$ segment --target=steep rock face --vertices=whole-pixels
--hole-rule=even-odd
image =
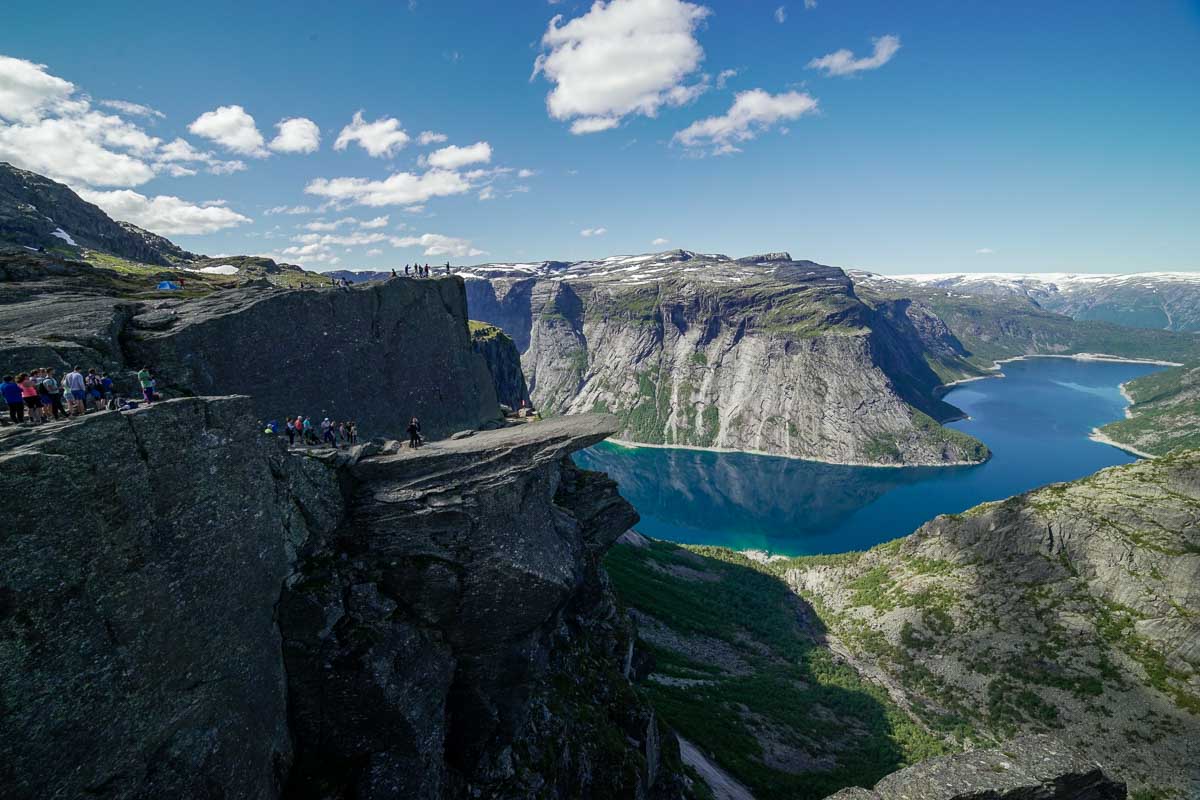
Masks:
[[[677,773],[660,765],[665,747],[653,714],[638,700],[619,671],[631,636],[617,615],[597,559],[637,517],[609,479],[575,469],[563,456],[606,437],[614,427],[609,418],[568,418],[511,428],[427,448],[365,459],[352,468],[352,509],[345,523],[308,545],[299,578],[284,594],[280,611],[291,690],[291,720],[298,756],[289,791],[297,798],[347,793],[357,797],[668,797],[679,793]],[[666,762],[678,762],[677,753],[666,751]]]
[[[937,464],[985,459],[986,448],[962,434],[940,427],[934,420],[953,418],[958,411],[934,398],[934,389],[943,379],[928,363],[941,361],[944,374],[975,374],[948,345],[932,352],[911,330],[912,320],[900,312],[905,326],[860,302],[842,271],[778,254],[739,260],[677,251],[652,256],[622,257],[570,265],[496,265],[471,269],[467,285],[471,315],[504,328],[523,351],[522,362],[533,399],[544,410],[561,413],[610,410],[621,422],[620,438],[636,442],[758,451],[846,463]]]
[[[35,248],[68,247],[73,240],[79,246],[91,248],[142,263],[165,265],[194,256],[161,237],[127,223],[117,223],[98,207],[83,200],[68,187],[37,174],[16,168],[6,162],[0,162],[0,240]]]
[[[286,718],[286,682],[273,610],[290,569],[288,550],[308,538],[307,520],[328,515],[337,490],[317,465],[286,458],[275,443],[249,434],[255,423],[245,397],[175,400],[133,413],[94,415],[47,430],[9,429],[0,434],[0,486],[9,523],[0,529],[0,743],[0,781],[8,798],[93,797],[115,798],[190,797],[268,798],[276,796],[292,757]]]
[[[799,560],[784,572],[789,584],[823,608],[822,618],[859,668],[887,685],[895,697],[935,730],[960,741],[999,742],[1017,733],[1052,732],[1107,766],[1135,789],[1195,795],[1200,789],[1200,574],[1200,450],[1105,470],[1077,482],[1055,485],[955,516],[938,517],[910,536],[831,566]]]
[[[483,359],[471,351],[462,283],[452,278],[424,281],[394,281],[339,291],[291,291],[256,288],[228,290],[197,300],[171,300],[140,306],[122,332],[120,342],[127,366],[134,369],[149,364],[164,389],[205,394],[217,391],[235,391],[249,394],[260,417],[281,419],[289,413],[356,420],[363,434],[401,436],[410,416],[419,416],[428,438],[439,438],[495,418],[499,410],[491,378]]]
[[[491,374],[499,402],[514,409],[530,404],[530,396],[522,369],[520,355],[512,339],[499,328],[493,325],[471,321],[470,325],[473,350],[484,358]]]
[[[1100,766],[1080,753],[1048,736],[1041,735],[1018,738],[994,750],[982,750],[930,759],[886,777],[871,790],[855,788],[845,789],[831,796],[828,800],[899,800],[903,798],[919,798],[923,800],[977,800],[984,797],[993,800],[1123,800],[1128,796],[1125,784],[1106,775]]]

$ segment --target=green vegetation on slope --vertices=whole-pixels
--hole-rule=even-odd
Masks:
[[[1113,440],[1153,455],[1163,455],[1178,449],[1200,447],[1200,366],[1174,368],[1138,378],[1126,384],[1124,388],[1133,401],[1129,411],[1131,417],[1103,426],[1102,432]]]
[[[620,600],[643,616],[639,633],[656,661],[655,671],[641,688],[666,721],[752,790],[756,798],[822,798],[848,785],[869,786],[894,769],[947,750],[891,702],[883,689],[863,679],[821,643],[822,631],[814,612],[766,567],[720,548],[681,548],[658,541],[645,546],[617,545],[605,559]]]

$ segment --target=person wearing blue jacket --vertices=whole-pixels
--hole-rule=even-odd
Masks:
[[[7,375],[0,382],[0,394],[7,405],[10,419],[13,424],[20,424],[24,422],[24,403],[21,388],[15,381],[13,376]]]

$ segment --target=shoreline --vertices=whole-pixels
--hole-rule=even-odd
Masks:
[[[1030,354],[1001,359],[994,361],[994,368],[1000,370],[999,364],[1034,358],[1055,358],[1085,361],[1143,364],[1170,367],[1184,366],[1182,363],[1163,360],[1122,357],[1108,354],[1090,353],[1078,353],[1076,354]]]
[[[657,444],[632,442],[611,437],[603,441],[624,449],[634,450],[643,448],[649,449],[684,450],[704,452],[735,454],[744,454],[762,457],[782,458],[834,466],[858,467],[886,469],[933,468],[969,466],[979,466],[987,462],[990,458],[983,461],[968,461],[942,462],[927,464],[884,464],[865,462],[856,462],[838,461],[813,457],[746,449]]]
[[[1088,438],[1093,441],[1110,446],[1143,459],[1154,460],[1157,456],[1150,454],[1128,445],[1116,441],[1103,434],[1099,427],[1094,427]]]

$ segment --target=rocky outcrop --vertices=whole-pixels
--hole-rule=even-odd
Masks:
[[[1108,776],[1100,766],[1077,751],[1048,736],[1029,736],[1006,742],[1000,749],[975,751],[930,759],[886,777],[871,790],[848,788],[833,795],[827,800],[900,800],[907,798],[926,800],[1069,800],[1124,800],[1127,796],[1125,784]]]
[[[363,436],[401,436],[410,416],[420,417],[427,438],[439,438],[495,420],[500,412],[492,379],[483,358],[471,350],[462,280],[448,278],[413,281],[398,280],[347,289],[286,290],[268,286],[229,289],[198,297],[188,296],[150,300],[100,292],[94,268],[78,265],[88,273],[72,292],[70,277],[58,278],[62,283],[0,283],[0,327],[0,360],[15,370],[48,365],[64,372],[76,364],[107,369],[122,392],[138,393],[134,372],[148,365],[165,397],[237,393],[249,395],[259,418],[281,420],[290,413],[357,421]]]
[[[1073,483],[1058,484],[958,515],[938,517],[908,537],[831,565],[801,559],[779,568],[791,586],[820,607],[838,651],[847,653],[861,670],[888,686],[894,697],[932,729],[959,743],[993,744],[1020,733],[1052,732],[1142,791],[1195,795],[1200,789],[1200,526],[1200,450],[1108,469]]]
[[[881,313],[860,302],[843,271],[776,254],[737,260],[673,250],[669,253],[572,264],[492,265],[466,271],[470,315],[503,328],[523,351],[522,362],[534,402],[549,413],[613,412],[621,422],[620,438],[642,443],[755,451],[843,463],[888,464],[937,464],[983,460],[988,452],[978,441],[937,424],[960,413],[933,396],[945,376],[976,373],[954,351],[952,336],[932,330],[942,344],[933,350],[915,333],[911,316]]]
[[[531,401],[521,365],[520,355],[512,339],[499,328],[493,325],[471,321],[470,326],[473,350],[483,357],[493,378],[493,382],[499,402],[513,409],[531,405]]]
[[[106,412],[46,429],[0,430],[0,488],[14,524],[0,532],[0,777],[7,797],[150,797],[679,798],[683,786],[675,743],[623,674],[633,632],[616,609],[598,558],[637,516],[606,477],[574,468],[568,453],[608,436],[615,424],[604,417],[570,418],[521,426],[411,450],[371,444],[328,458],[287,452],[279,440],[259,434],[248,398],[195,398],[167,401],[130,413]]]
[[[164,265],[190,260],[194,256],[161,237],[127,223],[116,222],[98,207],[83,200],[67,186],[34,173],[18,169],[6,162],[0,162],[0,240],[27,247],[48,249],[86,247],[145,264]]]
[[[291,571],[288,550],[308,538],[308,520],[320,518],[337,488],[331,481],[305,479],[307,466],[285,456],[275,443],[253,435],[255,421],[244,397],[176,400],[128,414],[98,414],[51,429],[8,429],[0,433],[0,488],[8,521],[0,533],[0,779],[10,798],[85,797],[276,797],[287,774],[292,748],[286,720],[287,685],[274,611],[283,581]]]

